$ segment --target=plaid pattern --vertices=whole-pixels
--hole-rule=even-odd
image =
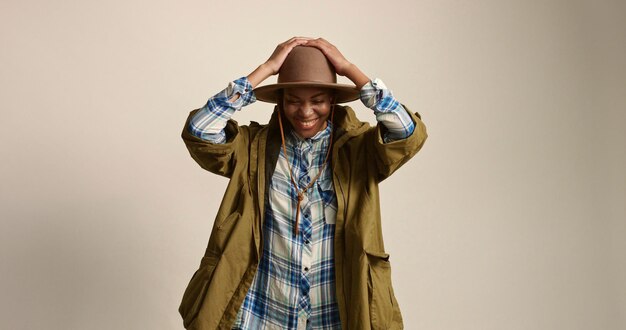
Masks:
[[[260,263],[251,286],[238,313],[232,329],[240,330],[275,329],[330,330],[341,329],[338,308],[335,295],[334,238],[337,203],[332,181],[332,173],[328,165],[318,180],[306,194],[301,204],[299,236],[294,236],[295,213],[297,194],[292,185],[285,155],[282,149],[271,181],[263,229],[263,251]],[[208,100],[206,104],[190,121],[189,130],[195,136],[216,143],[224,143],[226,139],[224,128],[234,112],[256,101],[252,87],[246,76],[229,83],[228,87]],[[361,101],[374,111],[378,122],[387,128],[383,141],[389,142],[411,136],[415,126],[404,108],[393,96],[380,79],[374,79],[361,88]],[[323,163],[333,125],[329,122],[327,128],[309,139],[302,139],[292,132],[286,136],[287,151],[294,177],[301,189],[307,186],[311,179],[316,176]],[[228,101],[237,93],[241,95],[235,102]]]
[[[415,127],[413,122],[405,109],[393,96],[391,92],[380,79],[376,78],[365,85],[361,88],[360,98],[363,104],[374,111],[378,122],[383,124],[387,129],[383,139],[385,143],[406,138],[412,134]]]
[[[216,143],[225,143],[226,139],[224,128],[227,122],[237,110],[256,101],[256,98],[252,90],[252,86],[246,76],[229,83],[228,87],[209,99],[204,107],[200,109],[196,115],[191,119],[189,127],[191,133],[200,138]],[[241,96],[233,102],[228,101],[237,93]]]
[[[229,83],[228,87],[209,99],[205,105],[190,121],[189,130],[195,136],[216,143],[224,143],[226,139],[224,128],[234,112],[256,101],[252,87],[246,76]],[[415,126],[406,110],[393,96],[391,92],[380,79],[376,78],[362,87],[360,93],[360,98],[363,104],[374,111],[377,121],[387,128],[383,139],[385,143],[406,138],[412,134]],[[235,102],[228,101],[237,93],[241,95]]]
[[[301,204],[301,213],[298,237],[294,233],[297,195],[290,178],[288,163],[289,158],[294,178],[300,189],[306,187],[322,168],[329,142],[332,125],[329,120],[327,128],[309,139],[302,139],[292,132],[286,136],[287,158],[281,150],[271,182],[264,223],[264,243],[262,257],[252,284],[240,309],[232,329],[305,329],[324,330],[341,329],[338,308],[336,301],[334,280],[335,274],[333,244],[337,203],[333,187],[330,166],[326,167],[317,182],[307,191]]]

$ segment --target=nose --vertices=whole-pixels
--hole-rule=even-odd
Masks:
[[[301,115],[303,116],[307,116],[313,113],[313,105],[309,102],[303,102],[299,108],[298,110]]]

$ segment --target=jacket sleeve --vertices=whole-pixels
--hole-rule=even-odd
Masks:
[[[225,143],[214,143],[200,138],[193,135],[189,132],[189,123],[191,119],[199,109],[190,112],[182,132],[181,136],[192,158],[204,169],[211,172],[225,177],[230,178],[239,160],[243,160],[247,159],[247,148],[250,132],[249,127],[245,126],[240,126],[233,120],[229,120],[226,126],[225,131],[227,139]]]
[[[385,143],[383,139],[385,127],[379,123],[375,130],[370,131],[370,140],[373,147],[376,165],[379,175],[379,182],[385,179],[395,172],[399,168],[416,154],[422,147],[427,137],[426,127],[422,121],[419,113],[412,113],[403,105],[413,121],[415,128],[412,134],[406,138]]]

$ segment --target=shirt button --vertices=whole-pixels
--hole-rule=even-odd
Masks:
[[[304,270],[306,272],[308,272],[309,268],[307,267],[305,267]]]
[[[309,243],[310,245],[310,242],[307,238],[307,241],[306,239],[304,243],[308,245]]]

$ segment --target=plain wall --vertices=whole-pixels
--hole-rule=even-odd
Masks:
[[[369,76],[382,78],[403,104],[421,113],[430,137],[416,157],[381,185],[384,234],[393,269],[394,288],[408,329],[441,330],[527,329],[531,330],[626,329],[626,128],[626,4],[622,1],[362,1],[53,1],[6,1],[0,3],[0,96],[1,107],[0,218],[0,329],[183,329],[177,309],[185,287],[202,257],[226,180],[202,170],[191,159],[179,136],[188,112],[203,105],[209,97],[262,63],[279,43],[295,35],[321,36],[332,42]],[[267,121],[272,106],[258,102],[235,114],[238,122]],[[355,101],[361,119],[376,122],[372,113]]]

